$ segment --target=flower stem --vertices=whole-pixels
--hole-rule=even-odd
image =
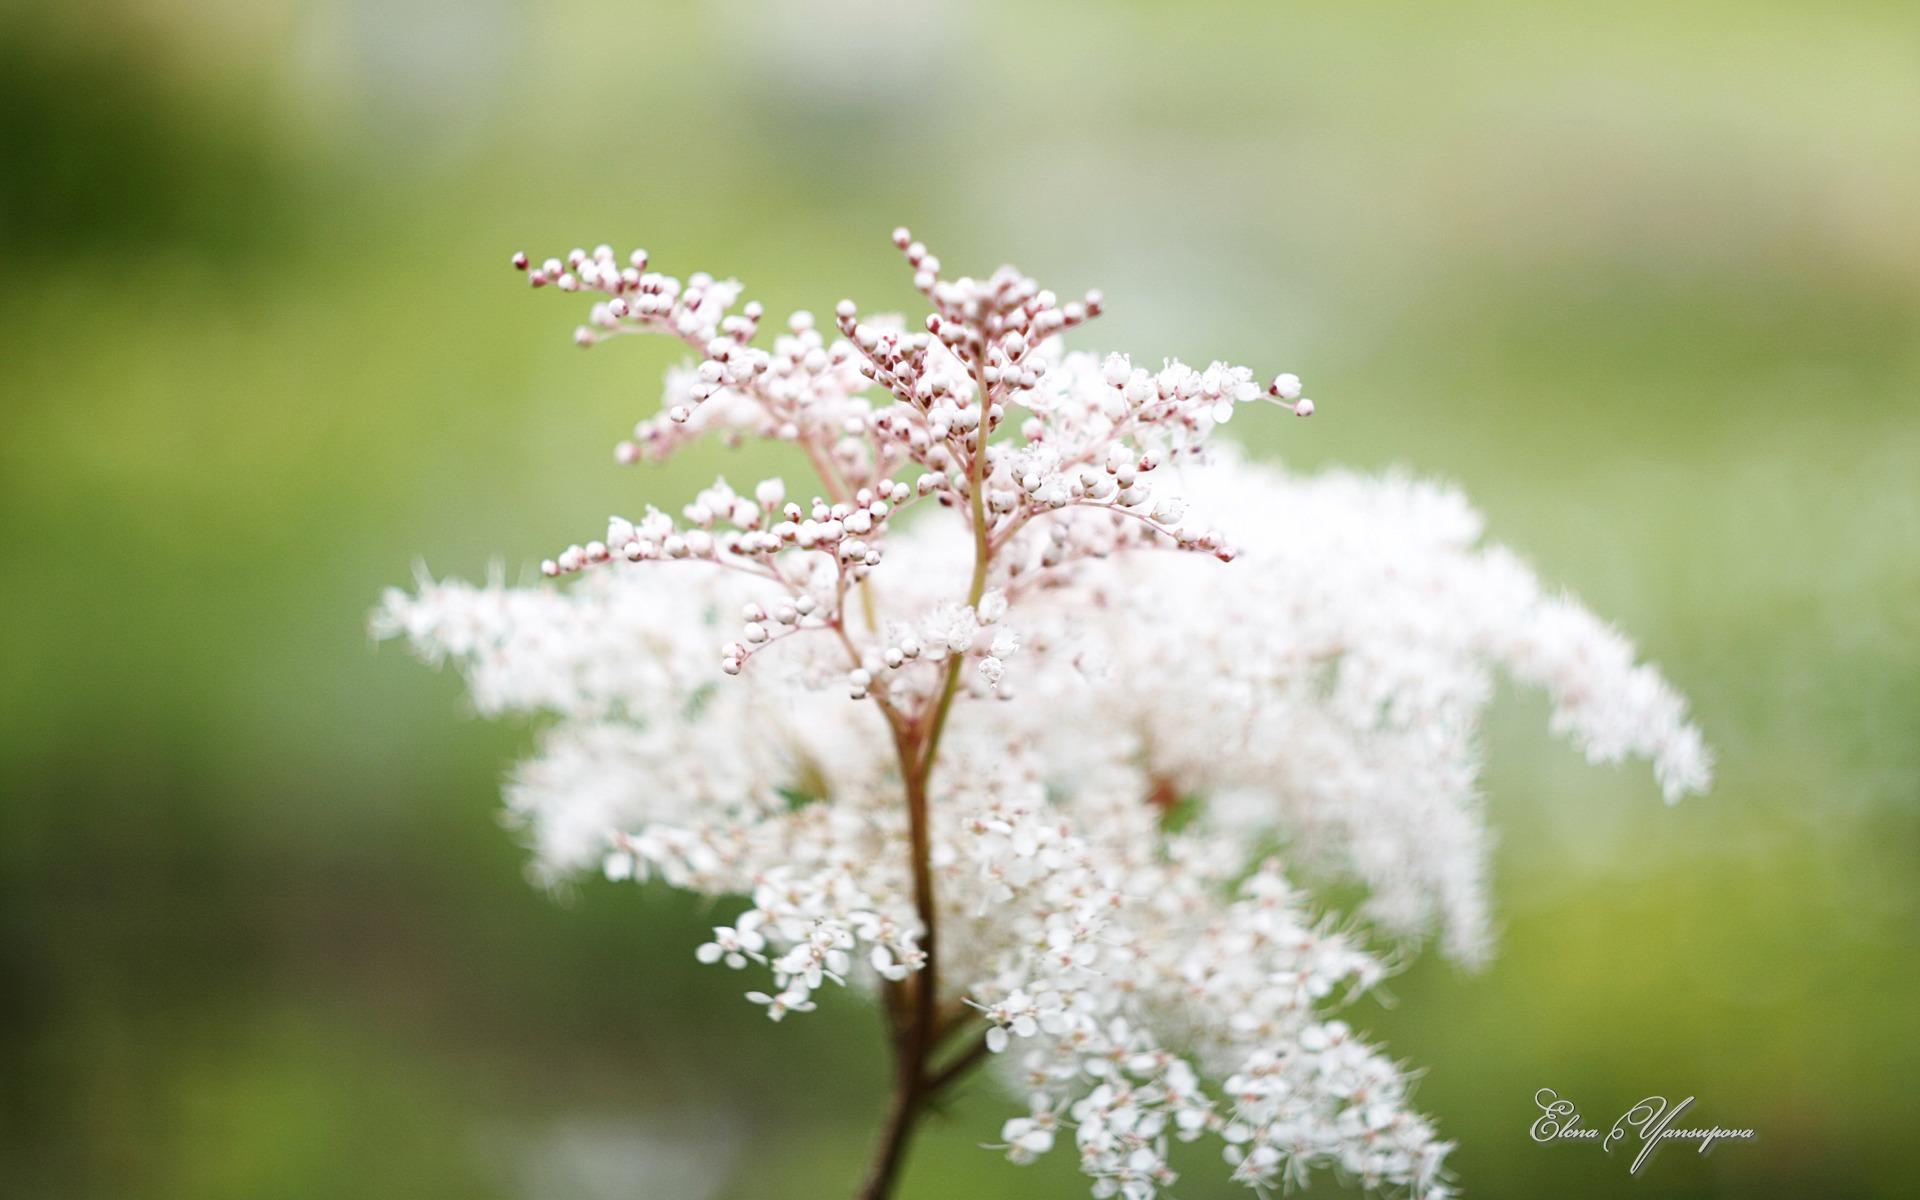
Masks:
[[[981,415],[976,447],[969,465],[969,491],[970,513],[974,542],[974,563],[967,604],[977,609],[984,593],[994,547],[989,538],[985,500],[985,485],[990,403],[990,391],[979,362],[983,352],[975,356],[972,369],[978,390]],[[966,654],[955,655],[949,667],[931,723],[923,759],[925,772],[930,773],[947,717],[956,695]]]
[[[866,1179],[857,1195],[857,1200],[887,1200],[891,1195],[905,1156],[905,1150],[917,1123],[922,1101],[917,1080],[908,1078],[903,1074],[896,1084],[887,1117]]]
[[[865,1180],[855,1200],[887,1200],[892,1194],[905,1159],[905,1152],[920,1119],[933,1099],[989,1057],[984,1035],[941,1068],[930,1073],[926,1061],[914,1064],[900,1058],[888,1113]]]
[[[891,1195],[907,1145],[928,1101],[986,1058],[984,1039],[936,1071],[931,1060],[939,1040],[936,907],[931,861],[929,786],[942,735],[955,698],[967,655],[964,650],[953,652],[938,698],[927,722],[909,728],[892,721],[907,802],[914,901],[921,923],[924,966],[914,975],[910,1026],[904,1031],[897,1028],[898,1010],[888,1009],[895,1026],[896,1080],[888,1116],[858,1200],[882,1200]],[[981,411],[976,445],[969,464],[969,503],[974,545],[974,562],[967,603],[977,609],[984,594],[994,547],[988,532],[985,487],[991,392],[981,367],[984,348],[971,357]]]

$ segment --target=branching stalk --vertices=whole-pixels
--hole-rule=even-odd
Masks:
[[[942,735],[956,697],[966,654],[952,654],[939,694],[927,721],[904,727],[891,718],[907,803],[914,902],[922,927],[923,966],[912,977],[908,1029],[897,1028],[902,1009],[897,996],[888,998],[896,1060],[894,1090],[886,1122],[858,1200],[882,1200],[891,1194],[907,1144],[929,1100],[983,1061],[987,1053],[984,1038],[937,1070],[931,1062],[942,1032],[938,1014],[938,940],[930,842],[929,787]],[[977,609],[984,595],[994,547],[988,533],[985,488],[991,392],[981,366],[983,349],[971,356],[980,414],[974,449],[969,464],[969,503],[974,545],[974,562],[967,603]]]

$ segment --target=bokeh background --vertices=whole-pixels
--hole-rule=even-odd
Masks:
[[[1503,952],[1478,975],[1425,962],[1354,1016],[1415,1064],[1472,1197],[1912,1195],[1920,796],[1920,15],[1910,3],[1276,4],[649,3],[389,0],[124,0],[0,7],[0,1192],[17,1197],[185,1200],[804,1198],[847,1194],[864,1161],[885,1078],[873,1014],[847,1000],[778,1028],[754,1019],[735,978],[693,964],[704,914],[687,899],[596,882],[545,894],[495,817],[497,782],[530,733],[471,720],[456,682],[366,638],[365,611],[411,571],[517,574],[612,511],[681,495],[732,463],[718,449],[652,473],[615,468],[609,447],[654,402],[668,346],[571,347],[576,300],[526,293],[507,254],[646,244],[664,269],[740,274],[771,309],[914,300],[886,231],[905,221],[960,270],[1014,260],[1062,289],[1105,288],[1100,346],[1298,370],[1321,407],[1315,421],[1249,421],[1235,431],[1296,465],[1409,463],[1466,484],[1502,539],[1627,627],[1691,697],[1723,764],[1714,795],[1667,810],[1643,770],[1593,771],[1544,737],[1537,699],[1504,698],[1488,734]],[[1617,1158],[1527,1141],[1534,1089],[1549,1085],[1601,1124],[1647,1093],[1695,1095],[1699,1117],[1761,1132],[1704,1158],[1669,1150],[1632,1182]],[[983,1082],[922,1136],[904,1186],[907,1199],[1084,1195],[1067,1156],[1022,1171],[986,1151],[1006,1108]],[[1209,1151],[1186,1160],[1185,1200],[1230,1196]]]

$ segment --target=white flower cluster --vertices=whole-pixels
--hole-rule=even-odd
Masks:
[[[1618,634],[1480,538],[1480,519],[1456,492],[1406,476],[1284,475],[1208,438],[1244,402],[1312,411],[1291,374],[1262,387],[1244,367],[1142,366],[1060,350],[1058,336],[1100,312],[1097,293],[1067,304],[1010,268],[982,280],[944,278],[937,260],[902,230],[895,236],[933,310],[919,331],[838,305],[831,343],[802,312],[768,352],[753,345],[761,314],[731,282],[671,279],[603,248],[531,268],[533,284],[601,293],[582,342],[643,330],[682,338],[700,359],[669,377],[667,407],[620,447],[622,461],[657,460],[705,433],[793,442],[818,473],[807,498],[775,479],[738,492],[720,480],[673,518],[653,510],[545,563],[547,575],[582,575],[564,590],[430,582],[386,597],[375,626],[465,670],[481,711],[552,714],[507,796],[548,876],[599,864],[613,878],[648,878],[746,904],[696,955],[769,980],[748,995],[774,1018],[811,1009],[827,983],[876,992],[892,1021],[904,1114],[989,1054],[1029,1109],[1004,1127],[1007,1156],[1024,1163],[1070,1140],[1098,1195],[1145,1200],[1172,1183],[1171,1143],[1216,1138],[1233,1177],[1263,1192],[1329,1166],[1369,1185],[1443,1197],[1446,1144],[1409,1105],[1407,1076],[1332,1014],[1387,973],[1368,940],[1404,948],[1428,936],[1465,961],[1487,952],[1486,832],[1477,801],[1477,727],[1500,672],[1548,692],[1553,727],[1597,762],[1647,758],[1669,800],[1707,786],[1709,757],[1679,698]],[[1317,915],[1298,887],[1329,880],[1359,885],[1366,899],[1343,917]],[[899,520],[928,497],[945,511]]]

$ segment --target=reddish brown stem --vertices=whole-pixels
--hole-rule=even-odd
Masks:
[[[905,1152],[921,1117],[936,1097],[984,1061],[989,1054],[984,1035],[941,1068],[930,1073],[926,1061],[915,1064],[910,1059],[911,1050],[904,1050],[895,1060],[899,1065],[889,1109],[867,1176],[855,1200],[885,1200],[892,1195],[905,1159]]]
[[[905,1151],[918,1120],[922,1103],[917,1079],[910,1079],[903,1075],[896,1085],[887,1118],[866,1179],[857,1195],[857,1200],[885,1200],[892,1195],[905,1155]]]
[[[940,742],[957,690],[965,654],[957,652],[948,666],[940,691],[926,719],[909,722],[890,719],[907,802],[914,904],[921,921],[924,963],[911,979],[910,1012],[897,995],[890,994],[888,1009],[896,1060],[896,1080],[889,1113],[859,1200],[883,1200],[891,1194],[914,1129],[929,1100],[987,1057],[984,1039],[936,1070],[932,1058],[945,1031],[939,1019],[936,908],[930,842],[929,785]],[[969,503],[975,553],[967,603],[977,607],[982,599],[994,546],[989,541],[984,496],[991,390],[979,365],[985,350],[976,346],[973,367],[982,414],[969,467]]]

